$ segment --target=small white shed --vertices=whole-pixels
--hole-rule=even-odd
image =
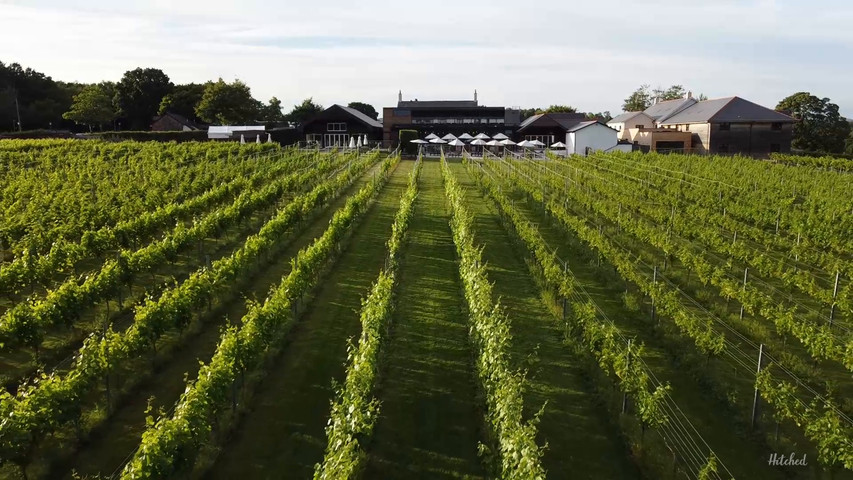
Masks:
[[[567,130],[566,137],[567,153],[584,155],[596,151],[603,151],[614,147],[617,143],[617,136],[618,132],[614,129],[598,121],[585,121],[577,124]]]
[[[208,139],[238,139],[241,134],[245,135],[247,139],[266,130],[264,124],[259,126],[210,126],[208,129]]]

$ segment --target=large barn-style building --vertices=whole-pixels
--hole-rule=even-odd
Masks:
[[[301,125],[303,137],[307,143],[324,147],[339,146],[344,147],[349,145],[351,138],[363,138],[366,134],[369,145],[373,145],[381,141],[382,125],[379,121],[374,119],[355,109],[335,104],[316,115]]]

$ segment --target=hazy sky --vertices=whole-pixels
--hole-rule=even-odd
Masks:
[[[335,0],[278,2],[251,0],[216,1],[170,0],[132,1],[0,0],[0,61],[21,63],[61,80],[88,82],[119,80],[124,71],[138,67],[160,67],[175,83],[200,82],[217,78],[245,80],[260,101],[277,95],[287,108],[310,96],[324,105],[362,100],[378,108],[394,105],[400,88],[405,99],[469,99],[477,88],[481,104],[525,107],[570,104],[584,111],[621,111],[622,100],[641,83],[664,86],[679,84],[710,97],[737,95],[770,107],[792,92],[807,91],[840,104],[842,114],[853,117],[853,2],[779,0],[691,2],[662,0],[534,1],[339,1]]]

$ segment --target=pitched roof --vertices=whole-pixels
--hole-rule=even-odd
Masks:
[[[572,127],[567,130],[567,132],[575,132],[595,124],[599,124],[607,128],[615,131],[613,128],[608,126],[602,122],[598,120],[591,120],[589,121],[585,121],[578,123]]]
[[[533,115],[522,122],[519,127],[519,132],[531,125],[535,123],[540,124],[537,126],[558,126],[568,131],[570,128],[585,120],[585,114],[581,113],[543,113],[541,114]]]
[[[662,122],[671,116],[697,103],[696,99],[691,97],[687,98],[681,98],[659,102],[649,107],[643,112],[657,122]]]
[[[186,126],[193,129],[199,130],[203,128],[200,124],[190,120],[183,116],[176,113],[170,112],[165,112],[164,115],[155,117],[154,122],[156,122],[166,117],[170,117],[182,125]]]
[[[397,108],[428,107],[434,108],[439,107],[443,108],[450,107],[465,107],[465,108],[478,106],[478,102],[473,100],[465,100],[449,101],[442,100],[438,101],[398,101]]]
[[[752,122],[795,123],[795,119],[789,116],[738,97],[734,96],[702,101],[666,119],[662,124],[712,123],[739,123]]]
[[[370,126],[375,127],[382,128],[383,126],[379,121],[370,117],[362,112],[350,107],[345,107],[338,105],[336,105],[357,118],[366,124]]]
[[[607,122],[608,124],[613,123],[623,123],[640,114],[645,112],[625,112],[621,114],[614,117]]]

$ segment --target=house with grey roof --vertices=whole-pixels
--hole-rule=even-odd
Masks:
[[[306,142],[319,145],[323,147],[336,146],[348,146],[351,138],[363,138],[366,134],[369,143],[381,141],[382,131],[382,123],[355,109],[335,104],[306,121],[300,126]]]
[[[736,96],[700,101],[694,101],[684,108],[684,103],[655,119],[659,127],[668,128],[691,133],[693,151],[697,153],[722,154],[742,154],[760,157],[766,156],[773,152],[790,152],[793,130],[794,118]],[[660,104],[649,107],[654,110]]]
[[[630,133],[630,129],[653,128],[656,126],[655,119],[644,112],[627,112],[616,116],[607,122],[606,124],[617,131],[617,138],[621,141],[627,141],[631,140]]]

